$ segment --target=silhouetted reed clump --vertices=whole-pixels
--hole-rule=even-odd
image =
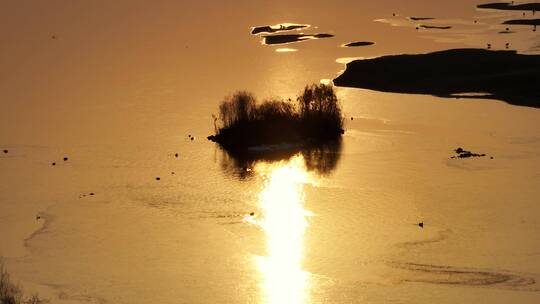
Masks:
[[[234,150],[263,145],[282,144],[282,143],[300,145],[337,139],[343,134],[343,125],[344,121],[340,104],[337,98],[333,86],[320,84],[307,85],[301,95],[297,97],[296,101],[277,99],[269,99],[259,104],[250,92],[240,91],[224,99],[219,108],[219,116],[214,118],[216,134],[208,137],[208,139],[217,142],[227,149]]]
[[[22,290],[19,286],[12,282],[10,276],[5,267],[2,261],[0,259],[0,304],[42,304],[48,302],[39,298],[37,294],[35,294],[30,297],[25,297]]]

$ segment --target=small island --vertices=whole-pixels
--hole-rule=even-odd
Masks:
[[[412,16],[407,18],[412,21],[420,21],[433,20],[436,18],[430,17],[414,17]]]
[[[368,46],[373,45],[376,43],[369,41],[355,41],[357,42],[352,42],[342,45],[342,47],[355,47]]]
[[[268,25],[258,26],[252,27],[251,35],[256,35],[262,33],[272,33],[284,31],[289,31],[303,29],[308,27],[311,25],[304,24],[282,23],[284,24]]]
[[[267,45],[284,44],[299,42],[310,40],[329,38],[335,37],[331,34],[321,33],[315,34],[283,34],[267,35],[263,35],[263,44]]]
[[[422,24],[418,26],[419,28],[428,29],[438,29],[445,30],[450,29],[453,27],[451,26],[444,26],[430,25]]]
[[[279,149],[297,149],[332,141],[339,140],[344,132],[343,128],[344,120],[340,103],[337,98],[333,86],[322,84],[307,85],[302,93],[297,97],[295,103],[290,99],[286,100],[276,99],[268,99],[258,104],[253,94],[244,91],[240,91],[224,99],[219,108],[219,115],[214,117],[214,123],[215,135],[208,136],[208,139],[221,145],[225,150],[233,152],[244,152],[248,151],[256,153]]]

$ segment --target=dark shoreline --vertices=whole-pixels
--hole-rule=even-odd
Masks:
[[[394,55],[362,60],[356,60],[347,64],[345,71],[334,80],[334,84],[338,86],[360,88],[386,92],[421,94],[427,94],[442,97],[465,98],[482,98],[502,100],[511,104],[531,107],[540,108],[540,62],[540,55],[528,55],[518,54],[514,51],[492,51],[481,49],[453,49],[424,54],[406,55]],[[488,96],[479,96],[467,97],[458,95],[467,93],[486,93]]]
[[[509,25],[525,25],[536,26],[540,26],[540,19],[511,19],[513,20],[508,20],[503,22],[502,24]]]
[[[540,3],[531,3],[513,4],[513,2],[509,3],[510,2],[496,2],[494,3],[489,3],[477,5],[477,8],[484,9],[504,10],[515,11],[539,11],[540,9]]]

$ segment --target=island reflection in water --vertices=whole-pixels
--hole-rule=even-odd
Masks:
[[[258,196],[259,212],[245,217],[243,221],[255,226],[264,233],[266,248],[265,255],[255,257],[255,266],[262,279],[261,286],[262,303],[282,304],[287,303],[310,303],[310,273],[302,268],[305,251],[304,242],[304,236],[309,226],[308,218],[313,214],[305,208],[305,184],[317,185],[319,177],[327,175],[335,170],[340,159],[342,144],[340,140],[294,149],[284,150],[260,153],[236,153],[223,150],[223,155],[221,165],[223,170],[242,180],[253,177],[261,178],[263,182],[261,190]]]
[[[253,169],[260,163],[264,163],[281,162],[289,160],[295,156],[300,155],[307,171],[313,172],[323,176],[328,175],[336,169],[341,155],[342,143],[342,139],[319,143],[306,146],[287,149],[283,149],[267,151],[229,151],[219,147],[221,153],[220,162],[221,169],[226,173],[242,180],[254,176],[257,172]]]
[[[303,185],[311,181],[302,155],[298,154],[289,160],[275,163],[258,163],[254,170],[265,179],[264,187],[259,196],[261,214],[254,218],[248,217],[246,221],[260,227],[264,232],[266,239],[266,256],[256,258],[256,265],[263,279],[262,290],[263,288],[264,303],[280,304],[289,303],[306,303],[308,299],[309,273],[302,270],[303,250],[303,238],[308,225],[307,217],[311,214],[304,207],[305,194]]]

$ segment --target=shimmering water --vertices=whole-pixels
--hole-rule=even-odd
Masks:
[[[540,113],[537,109],[511,106],[493,100],[443,99],[427,96],[388,94],[356,89],[337,89],[348,119],[342,144],[322,151],[305,151],[277,161],[247,162],[235,159],[204,138],[213,132],[212,118],[222,97],[238,89],[249,89],[261,98],[272,96],[294,97],[305,84],[335,77],[343,67],[336,59],[420,52],[464,46],[484,47],[488,41],[501,49],[508,38],[519,51],[530,51],[538,37],[527,27],[511,27],[516,33],[504,38],[498,34],[500,21],[521,12],[476,11],[474,1],[456,1],[434,4],[423,1],[333,2],[304,1],[215,3],[211,2],[33,2],[4,2],[0,4],[2,43],[0,50],[0,150],[8,149],[10,153],[0,155],[0,252],[12,274],[29,292],[37,291],[55,303],[537,303],[540,299],[539,229]],[[275,46],[262,45],[259,37],[250,33],[253,26],[286,23],[311,24],[305,33],[332,33],[336,37]],[[454,25],[449,31],[416,31],[410,16],[433,17],[435,25]],[[451,159],[457,146],[488,155],[481,159]],[[375,41],[374,45],[357,48],[340,47],[350,41]]]

